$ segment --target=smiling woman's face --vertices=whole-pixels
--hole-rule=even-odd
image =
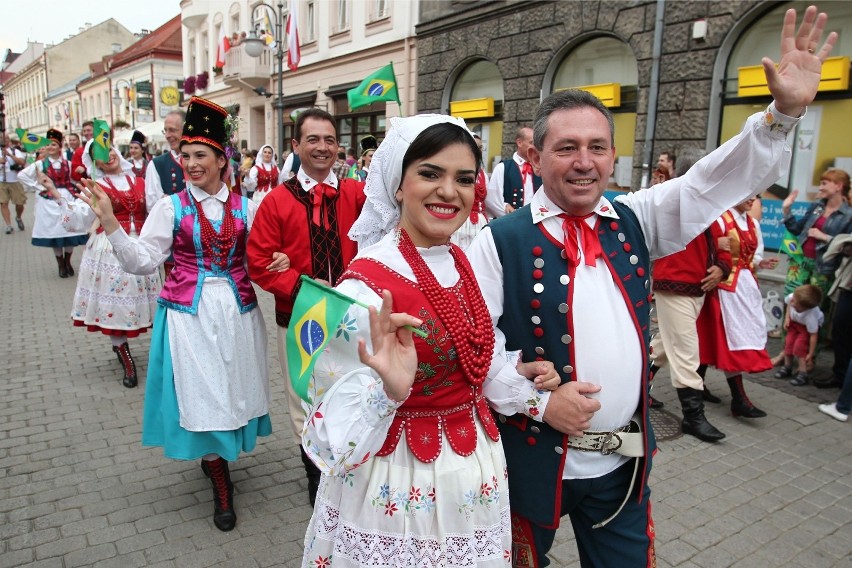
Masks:
[[[212,195],[218,193],[222,186],[221,173],[226,164],[226,159],[224,155],[218,153],[205,144],[194,143],[196,144],[184,144],[181,148],[182,164],[186,178],[192,185]]]
[[[446,244],[452,235],[464,222],[470,214],[475,195],[476,163],[474,155],[466,144],[456,143],[447,146],[436,154],[411,163],[405,170],[401,184],[396,196],[401,205],[400,227],[406,230],[416,247],[425,247]]]

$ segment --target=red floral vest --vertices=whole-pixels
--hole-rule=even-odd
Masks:
[[[147,215],[145,196],[145,178],[127,176],[127,180],[130,185],[129,191],[120,191],[114,187],[108,178],[99,179],[97,182],[109,197],[112,203],[114,215],[126,233],[131,234],[131,224],[137,233],[141,232],[142,226]],[[103,232],[103,227],[98,226],[97,233]]]
[[[274,165],[271,170],[268,171],[258,164],[257,169],[257,191],[268,191],[274,188],[278,183],[278,170]]]
[[[384,288],[393,294],[393,311],[412,314],[424,321],[423,327],[429,336],[425,339],[413,336],[418,358],[418,367],[411,395],[397,411],[383,446],[376,455],[385,456],[395,451],[404,430],[409,448],[417,459],[426,463],[434,461],[440,453],[444,435],[457,455],[472,455],[477,445],[475,422],[477,417],[490,438],[495,441],[499,440],[499,433],[481,388],[468,382],[455,356],[455,349],[443,323],[436,316],[416,283],[402,276],[376,260],[361,258],[353,261],[339,281],[351,278],[361,280],[379,295]],[[461,279],[449,292],[461,298],[468,297]]]

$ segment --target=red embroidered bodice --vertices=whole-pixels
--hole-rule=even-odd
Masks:
[[[753,262],[758,243],[754,222],[750,215],[746,215],[748,229],[744,230],[740,228],[730,211],[726,211],[721,217],[724,227],[721,231],[722,235],[730,238],[730,252],[732,259],[732,268],[728,278],[720,283],[717,287],[729,291],[735,291],[740,270],[750,270],[755,273]],[[713,227],[718,229],[718,223]]]
[[[256,191],[268,191],[274,188],[278,183],[278,176],[279,174],[277,166],[273,166],[271,170],[265,170],[263,166],[259,165],[257,167],[257,184]]]
[[[67,159],[61,158],[60,161],[60,168],[55,168],[52,163],[47,167],[46,174],[52,181],[56,188],[66,188],[73,193],[77,192],[72,182],[70,164]]]
[[[126,191],[119,191],[107,177],[96,181],[109,197],[112,203],[114,215],[126,233],[131,234],[131,227],[138,234],[141,230],[147,215],[145,200],[145,178],[130,176],[125,176],[131,188]],[[103,232],[103,227],[98,226],[97,233]]]
[[[467,456],[474,452],[477,444],[475,422],[477,417],[490,438],[495,441],[499,440],[499,433],[481,387],[470,383],[465,376],[455,354],[455,348],[445,326],[437,317],[417,283],[407,279],[376,260],[363,258],[352,262],[339,281],[352,278],[362,281],[379,295],[384,288],[393,293],[393,311],[412,314],[424,321],[423,328],[429,334],[426,339],[413,336],[418,358],[418,368],[410,396],[397,411],[384,444],[376,455],[385,456],[395,451],[404,430],[409,448],[417,459],[426,463],[434,461],[440,453],[444,435],[456,454]],[[468,293],[461,279],[449,292],[459,298],[462,305],[469,305]]]

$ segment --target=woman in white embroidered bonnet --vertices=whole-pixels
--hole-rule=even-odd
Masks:
[[[479,150],[462,120],[436,114],[391,119],[391,130],[375,154],[366,184],[367,204],[350,233],[362,248],[339,282],[337,289],[376,308],[351,308],[315,367],[310,393],[313,401],[302,438],[306,452],[324,473],[305,541],[303,566],[327,565],[333,555],[334,566],[508,566],[511,544],[508,495],[503,449],[488,405],[500,407],[501,401],[486,400],[489,382],[525,375],[527,408],[503,411],[535,413],[542,388],[555,388],[560,380],[549,362],[518,364],[518,353],[506,354],[501,335],[495,338],[490,315],[466,257],[458,246],[449,244],[450,237],[467,218],[473,205]],[[415,337],[403,325],[417,325],[427,337]]]

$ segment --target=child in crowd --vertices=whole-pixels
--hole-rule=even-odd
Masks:
[[[798,287],[784,299],[788,306],[784,327],[787,332],[784,348],[784,366],[775,374],[775,378],[787,378],[792,376],[793,372],[792,367],[793,357],[798,358],[798,371],[795,377],[789,381],[793,386],[802,386],[808,383],[807,364],[813,364],[817,345],[819,329],[824,321],[824,316],[819,307],[822,297],[822,291],[815,285],[807,284]]]

